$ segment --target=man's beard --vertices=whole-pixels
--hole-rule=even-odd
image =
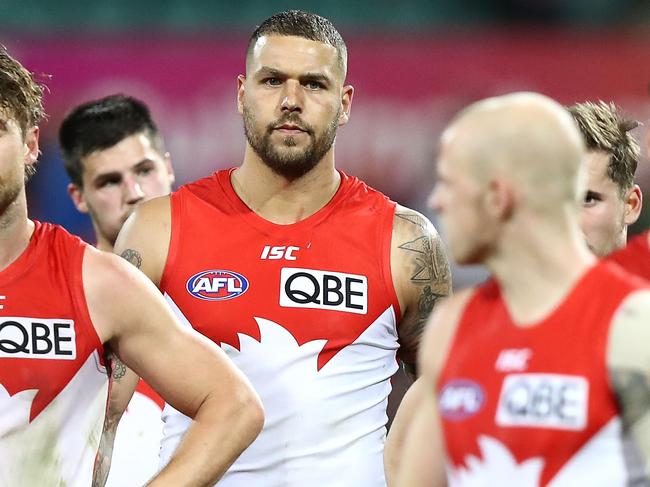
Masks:
[[[23,174],[10,174],[5,178],[0,178],[0,216],[4,215],[8,209],[18,198],[24,187]]]
[[[262,134],[255,129],[255,117],[248,108],[244,105],[243,114],[245,135],[249,144],[260,158],[272,171],[290,181],[296,180],[311,171],[320,161],[330,149],[334,142],[338,125],[339,111],[320,136],[315,135],[313,127],[301,120],[297,113],[284,114],[277,120],[267,125]],[[286,148],[291,148],[297,145],[294,136],[287,135],[280,144],[275,145],[270,141],[274,130],[284,124],[294,124],[310,137],[310,142],[307,148],[301,151],[297,150],[280,150],[280,145]]]

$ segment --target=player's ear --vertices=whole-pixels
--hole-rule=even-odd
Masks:
[[[354,92],[354,87],[351,85],[347,85],[342,88],[341,104],[341,108],[339,117],[338,121],[338,125],[341,126],[348,122],[351,110],[351,106]]]
[[[24,154],[24,163],[27,165],[34,165],[37,161],[40,153],[39,148],[39,136],[40,132],[39,127],[35,126],[27,130],[25,134],[24,141],[24,145],[25,149]]]
[[[175,175],[172,163],[171,156],[169,152],[165,152],[163,158],[166,170],[170,180],[170,184],[173,184],[175,180]]]
[[[624,222],[626,225],[630,225],[636,222],[640,215],[642,207],[642,193],[640,187],[634,183],[633,187],[626,192],[624,201],[625,207],[624,218]]]
[[[71,199],[77,210],[83,213],[88,213],[88,208],[82,188],[77,185],[73,183],[69,183],[67,189],[69,195]]]
[[[243,110],[245,90],[245,86],[246,76],[241,74],[237,76],[237,106],[239,114],[243,114]]]
[[[485,206],[489,214],[497,220],[507,220],[511,216],[515,201],[516,196],[513,186],[503,179],[495,178],[488,182],[485,195]]]

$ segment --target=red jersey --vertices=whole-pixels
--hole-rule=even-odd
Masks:
[[[447,450],[450,487],[466,486],[571,487],[621,487],[629,485],[630,462],[623,454],[624,437],[615,396],[610,386],[606,362],[608,335],[613,315],[627,296],[645,286],[610,263],[600,263],[588,271],[551,315],[532,326],[522,327],[514,325],[495,281],[490,281],[477,289],[466,305],[438,385],[439,408]]]
[[[611,254],[605,259],[615,262],[631,273],[639,276],[646,280],[650,280],[650,249],[648,242],[650,232],[647,231],[630,239],[625,247]]]
[[[82,283],[82,261],[87,245],[58,226],[35,222],[35,229],[28,246],[21,256],[0,274],[0,486],[68,485],[84,487],[90,485],[107,403],[108,376],[100,359],[103,355],[103,347],[88,314]]]
[[[328,204],[310,217],[291,225],[276,225],[258,216],[243,203],[232,188],[229,171],[222,171],[181,188],[171,196],[172,224],[170,248],[160,287],[183,320],[219,345],[250,380],[262,399],[266,414],[264,430],[219,482],[219,487],[336,485],[340,487],[385,486],[382,457],[390,379],[397,369],[396,352],[398,347],[396,321],[399,311],[390,271],[390,250],[395,204],[357,179],[341,173],[341,186]],[[167,406],[163,415],[166,422],[161,457],[168,460],[190,421]]]

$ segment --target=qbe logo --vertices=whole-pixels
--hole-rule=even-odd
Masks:
[[[367,278],[366,276],[299,268],[283,268],[281,272],[280,287],[280,306],[286,307],[334,310],[359,314],[367,314],[368,293]]]
[[[17,358],[74,360],[76,356],[76,346],[74,321],[63,319],[49,319],[18,317],[1,317],[0,322],[0,357]]]
[[[198,273],[189,278],[186,285],[187,291],[193,296],[203,300],[214,301],[218,301],[232,299],[242,295],[249,289],[249,281],[242,275],[238,273],[226,270],[206,270]]]
[[[578,376],[555,374],[529,373],[527,374],[511,374],[504,379],[497,408],[496,423],[501,426],[518,427],[533,427],[566,430],[581,430],[586,427],[588,411],[589,393],[589,384],[585,377]]]
[[[476,414],[483,407],[485,400],[485,393],[479,384],[471,380],[465,379],[456,379],[445,384],[440,393],[438,402],[441,415],[446,419],[454,421],[458,421],[466,419]]]

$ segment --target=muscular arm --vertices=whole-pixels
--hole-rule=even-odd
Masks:
[[[111,392],[93,473],[93,487],[105,487],[109,474],[116,433],[119,422],[127,408],[139,381],[139,377],[130,369],[109,349],[106,358],[111,371]],[[142,268],[142,258],[138,251],[127,249],[122,253],[122,257],[138,269]],[[157,212],[162,212],[169,208],[165,199],[155,205]],[[166,235],[158,235],[164,239]],[[164,253],[168,252],[165,246]],[[166,241],[170,240],[168,234]]]
[[[644,461],[646,475],[650,477],[650,328],[650,291],[639,291],[627,298],[615,316],[610,334],[607,360],[611,383],[614,389],[619,406],[623,424],[623,430],[631,436],[639,450]]]
[[[153,387],[168,404],[194,419],[171,461],[150,484],[156,486],[198,486],[214,484],[241,453],[256,437],[263,425],[263,414],[260,401],[247,380],[216,345],[193,330],[180,324],[155,286],[142,274],[116,256],[101,255],[102,262],[93,264],[94,269],[84,272],[84,283],[92,319],[103,340],[107,342],[124,363]],[[139,207],[122,229],[115,250],[123,254],[126,260],[139,262],[141,270],[157,283],[161,278],[169,243],[169,200],[164,198],[145,203]],[[110,293],[112,300],[101,299]],[[96,275],[103,278],[92,279]]]
[[[132,371],[114,354],[109,352],[107,356],[107,361],[110,368],[111,394],[105,419],[95,464],[92,487],[103,487],[106,483],[109,472],[117,427],[120,420],[127,407],[139,380],[138,376]]]
[[[394,218],[391,255],[391,266],[395,288],[397,292],[402,312],[402,318],[398,326],[400,345],[399,356],[411,378],[415,378],[415,367],[418,345],[428,318],[437,303],[441,298],[449,295],[451,291],[451,276],[448,262],[443,243],[432,224],[422,214],[398,205]]]

